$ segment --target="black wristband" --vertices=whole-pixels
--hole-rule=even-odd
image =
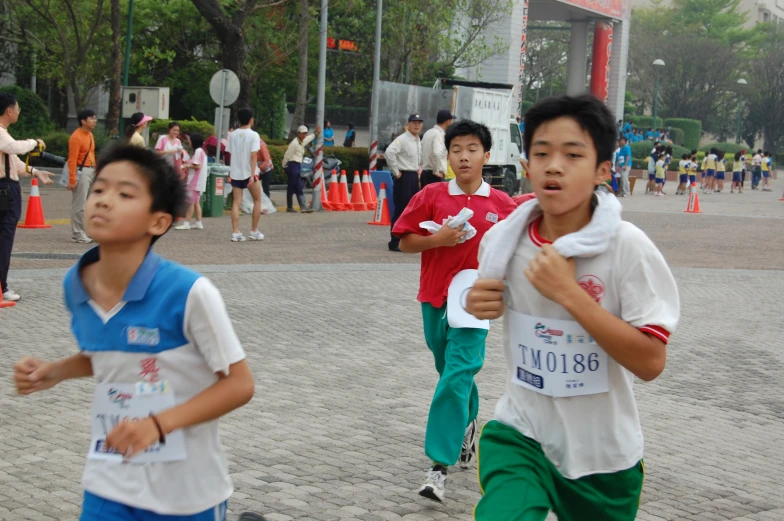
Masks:
[[[149,417],[153,420],[159,433],[159,444],[163,445],[166,441],[165,435],[157,417],[152,413],[150,413]]]

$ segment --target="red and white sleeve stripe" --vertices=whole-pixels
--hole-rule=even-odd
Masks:
[[[668,331],[661,327],[652,325],[646,325],[638,329],[644,333],[652,335],[659,339],[667,345],[670,334]]]

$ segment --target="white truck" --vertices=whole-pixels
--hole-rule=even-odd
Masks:
[[[492,84],[451,80],[439,80],[433,88],[385,82],[380,82],[379,139],[379,154],[383,152],[393,139],[402,133],[409,114],[418,113],[424,120],[423,132],[436,124],[436,115],[439,110],[448,109],[460,119],[469,119],[486,125],[491,131],[493,142],[490,159],[484,170],[484,179],[494,187],[503,190],[511,196],[520,190],[529,191],[520,162],[522,147],[522,138],[514,113],[513,89],[511,85]]]

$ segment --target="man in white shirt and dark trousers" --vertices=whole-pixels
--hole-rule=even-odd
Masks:
[[[396,138],[384,152],[386,163],[394,179],[393,184],[393,199],[395,208],[390,227],[394,228],[395,223],[406,208],[409,202],[419,190],[419,172],[422,162],[422,144],[419,137],[423,124],[423,120],[419,114],[411,114],[408,119],[408,130]],[[388,244],[389,250],[399,252],[399,238],[390,232],[391,238]]]
[[[423,169],[420,178],[420,184],[422,189],[428,184],[444,181],[447,170],[447,151],[445,145],[445,130],[454,122],[455,117],[450,110],[440,110],[437,115],[437,125],[432,128],[425,133],[422,140],[422,145]]]
[[[252,222],[252,228],[248,238],[259,241],[265,237],[258,229],[261,211],[261,184],[258,179],[258,170],[257,161],[261,143],[261,139],[258,133],[252,130],[254,120],[252,111],[248,107],[238,110],[237,117],[241,126],[229,135],[227,150],[231,155],[230,176],[233,200],[231,212],[232,228],[231,242],[243,242],[247,239],[239,230],[239,219],[240,207],[243,197],[243,190],[248,189],[253,199]]]
[[[305,147],[309,145],[316,137],[320,133],[321,129],[317,126],[314,134],[308,135],[308,127],[303,125],[297,129],[297,136],[289,145],[285,153],[282,161],[282,165],[287,175],[287,212],[296,212],[293,207],[293,196],[296,195],[302,213],[312,213],[313,211],[307,204],[303,193],[301,177],[301,167],[305,152]]]
[[[7,128],[17,122],[21,109],[15,96],[11,93],[3,92],[0,96],[0,288],[1,296],[0,301],[5,300],[14,302],[20,300],[20,296],[8,288],[7,279],[16,229],[21,216],[22,204],[22,197],[19,179],[22,175],[36,177],[44,184],[51,184],[50,173],[32,168],[28,171],[25,164],[18,158],[16,154],[25,154],[44,144],[41,139],[14,140],[8,132]]]

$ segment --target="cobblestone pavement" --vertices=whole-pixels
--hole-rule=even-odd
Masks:
[[[775,192],[754,192],[701,196],[702,214],[685,214],[686,196],[651,197],[638,194],[623,200],[624,218],[641,227],[658,245],[673,266],[712,268],[784,269],[784,234],[778,232],[784,222],[784,202],[777,201],[784,187],[784,180],[773,180]],[[384,263],[418,263],[418,256],[393,254],[387,251],[389,227],[367,226],[371,212],[329,212],[308,215],[279,213],[262,217],[260,227],[266,238],[263,243],[233,243],[229,241],[231,228],[229,216],[205,219],[205,230],[172,231],[155,247],[162,255],[187,264]],[[75,255],[86,250],[87,246],[70,243],[70,224],[54,224],[50,230],[18,230],[14,251],[16,255],[27,253],[65,253]],[[42,191],[46,218],[56,223],[68,219],[71,195],[63,189],[45,187]],[[66,267],[73,263],[73,259],[37,260],[16,256],[12,261],[12,269]],[[247,235],[251,218],[242,216],[240,229]],[[280,203],[285,200],[285,194],[273,192],[273,199]]]
[[[236,492],[230,504],[232,521],[243,510],[261,511],[271,520],[468,520],[479,495],[474,470],[450,472],[447,503],[439,506],[415,495],[428,463],[422,449],[427,410],[436,379],[431,357],[424,344],[417,303],[418,269],[416,257],[385,252],[386,230],[366,226],[362,215],[275,215],[263,220],[264,244],[232,244],[210,223],[228,224],[226,218],[211,220],[202,240],[187,239],[198,232],[173,233],[160,242],[161,253],[201,268],[221,289],[257,380],[255,400],[222,421],[223,444],[228,450]],[[784,520],[784,489],[780,478],[784,462],[784,362],[781,294],[784,290],[783,206],[777,194],[754,193],[704,197],[702,215],[685,215],[683,196],[624,198],[625,217],[643,228],[660,245],[673,266],[681,294],[683,320],[671,340],[667,370],[657,381],[636,386],[646,439],[646,475],[640,521]],[[0,310],[0,346],[4,352],[0,367],[0,493],[0,520],[76,520],[81,499],[80,477],[88,442],[88,417],[93,385],[91,381],[69,382],[38,396],[14,397],[9,378],[14,361],[26,353],[51,359],[75,352],[61,293],[62,268],[74,261],[14,259],[13,285],[25,298],[16,308]],[[487,421],[504,386],[505,374],[499,327],[489,336],[487,362],[478,379],[482,401],[479,420]],[[75,253],[85,249],[67,242],[68,227],[56,224],[50,231],[21,230],[15,251]]]

